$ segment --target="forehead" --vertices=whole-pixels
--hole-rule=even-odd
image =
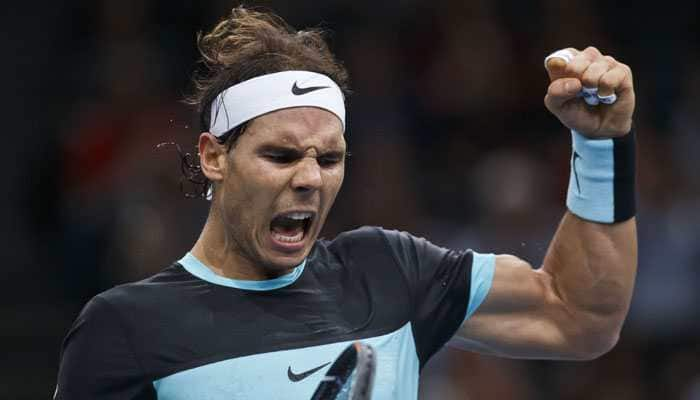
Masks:
[[[314,107],[296,107],[274,111],[256,118],[246,129],[246,134],[242,135],[241,139],[247,136],[247,140],[253,145],[262,144],[270,144],[287,145],[305,148],[314,147],[321,149],[345,149],[345,143],[342,126],[339,118],[329,111]]]

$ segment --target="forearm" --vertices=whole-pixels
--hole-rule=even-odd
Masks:
[[[636,272],[637,256],[636,221],[632,218],[626,221],[612,224],[603,224],[586,221],[568,212],[563,218],[546,254],[543,265],[543,271],[551,276],[553,288],[570,316],[574,318],[572,330],[578,333],[583,341],[615,341],[618,335],[630,304]],[[599,346],[601,343],[591,343],[591,346]]]

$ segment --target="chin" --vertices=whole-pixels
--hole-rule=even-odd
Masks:
[[[303,246],[305,247],[294,252],[282,252],[271,249],[269,247],[260,252],[258,259],[263,265],[264,269],[275,272],[279,274],[283,274],[300,265],[306,258],[309,254],[312,246]]]
[[[262,262],[264,270],[270,275],[269,279],[273,279],[289,273],[303,262],[306,257],[292,257],[286,256],[282,257],[276,256],[278,257],[271,257],[267,258]]]
[[[310,248],[307,249],[305,248],[297,254],[278,254],[270,258],[280,268],[293,268],[297,266],[303,262],[308,256],[310,252]]]

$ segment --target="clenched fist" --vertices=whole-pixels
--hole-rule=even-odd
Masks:
[[[572,48],[568,48],[555,54],[563,54],[563,57],[559,56],[548,57],[545,64],[550,79],[550,83],[544,101],[547,108],[566,126],[590,138],[610,138],[623,136],[631,130],[635,101],[632,72],[629,66],[603,54],[594,47],[589,47],[582,51]],[[613,104],[600,103],[596,105],[588,105],[580,95],[584,89],[590,93],[597,88],[597,95],[604,100],[612,99],[611,95],[615,94],[617,99]]]

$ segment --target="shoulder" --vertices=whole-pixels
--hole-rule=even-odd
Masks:
[[[422,237],[408,232],[383,228],[375,226],[364,226],[357,229],[341,233],[333,241],[323,241],[322,250],[332,254],[342,261],[360,261],[366,265],[369,260],[371,265],[391,263],[404,273],[409,275],[414,279],[418,279],[421,274],[420,270],[438,270],[447,265],[457,264],[471,266],[474,253],[470,250],[454,250],[437,245]]]
[[[348,243],[349,242],[356,242],[366,240],[372,240],[380,237],[385,229],[379,226],[362,226],[357,228],[339,233],[334,239],[330,240],[321,239],[321,241],[335,245]]]
[[[406,244],[413,241],[420,241],[425,239],[415,236],[407,232],[384,228],[380,226],[362,226],[355,229],[343,232],[339,234],[332,240],[320,239],[318,243],[325,247],[334,248],[368,246],[373,246],[395,247],[404,241]]]
[[[323,260],[334,260],[346,265],[362,265],[368,268],[379,266],[395,265],[399,270],[415,268],[422,258],[435,256],[440,257],[449,250],[433,245],[427,240],[407,232],[385,228],[378,226],[363,226],[353,230],[342,232],[331,240],[319,240],[312,258]]]
[[[400,264],[409,259],[415,258],[427,249],[439,251],[447,251],[449,250],[435,245],[426,239],[408,232],[392,229],[388,229],[378,226],[363,226],[356,229],[339,234],[336,238],[331,241],[321,241],[325,246],[332,250],[346,250],[355,251],[359,250],[376,251],[385,251],[393,257]]]
[[[327,253],[342,260],[353,258],[365,258],[370,255],[376,256],[382,254],[392,254],[391,249],[397,240],[397,236],[401,234],[398,231],[388,230],[378,226],[361,226],[361,227],[341,233],[331,240],[321,239],[317,242],[317,253]]]
[[[174,263],[157,274],[139,281],[121,284],[96,295],[87,305],[86,309],[92,307],[98,309],[111,308],[114,312],[127,314],[136,311],[166,303],[178,297],[174,294],[187,285],[188,281],[193,281],[193,277],[186,272],[179,264]]]

